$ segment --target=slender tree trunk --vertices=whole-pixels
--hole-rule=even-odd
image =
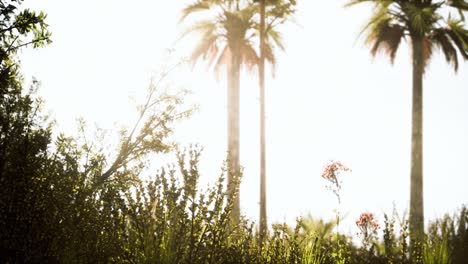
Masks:
[[[231,198],[233,194],[235,194],[231,216],[231,219],[234,224],[238,223],[240,218],[240,202],[239,193],[237,189],[239,184],[240,170],[240,146],[239,142],[240,134],[240,113],[239,109],[240,95],[240,65],[238,53],[235,52],[235,48],[231,48],[232,59],[228,69],[228,90],[227,94],[228,114],[228,193]]]
[[[266,162],[265,139],[265,53],[264,49],[265,41],[265,0],[260,0],[260,47],[259,70],[259,77],[260,99],[260,223],[259,238],[260,246],[262,246],[267,229],[266,200]]]
[[[418,37],[413,37],[412,41],[413,63],[413,77],[412,122],[412,136],[411,159],[410,203],[410,216],[409,221],[410,227],[410,245],[412,258],[415,259],[421,256],[421,245],[424,232],[424,215],[423,192],[423,66],[423,45],[422,38]]]

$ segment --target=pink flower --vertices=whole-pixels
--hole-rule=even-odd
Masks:
[[[339,174],[341,170],[342,171],[346,172],[351,171],[348,167],[344,166],[341,162],[337,161],[331,161],[331,163],[325,166],[324,165],[324,170],[322,174],[322,178],[329,180],[336,180]]]
[[[356,222],[357,225],[360,226],[373,226],[378,228],[379,226],[379,224],[375,221],[373,213],[362,213],[359,218]]]
[[[341,172],[348,172],[352,170],[345,166],[340,162],[338,161],[331,161],[328,165],[324,166],[324,170],[321,175],[325,180],[329,181],[329,185],[326,187],[329,189],[337,196],[338,200],[339,204],[340,202],[340,197],[339,193],[341,189],[341,184],[342,182],[339,176]]]
[[[379,229],[379,225],[376,219],[375,218],[373,213],[361,213],[360,217],[356,220],[356,224],[360,230],[361,231],[357,234],[361,236],[362,236],[363,245],[366,247],[369,246],[370,242],[374,239],[377,234],[377,230]]]

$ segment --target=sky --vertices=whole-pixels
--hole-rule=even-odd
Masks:
[[[270,223],[285,221],[292,224],[297,216],[309,214],[330,219],[338,207],[335,196],[325,188],[326,183],[320,176],[324,165],[331,160],[339,160],[353,170],[343,175],[342,202],[338,210],[344,215],[343,230],[352,233],[357,231],[353,224],[361,212],[373,212],[383,225],[383,213],[391,213],[394,205],[402,214],[409,206],[410,140],[411,122],[411,63],[407,43],[402,44],[393,67],[383,55],[372,58],[359,33],[372,11],[371,6],[343,7],[344,1],[324,1],[320,2],[301,0],[298,5],[295,21],[282,28],[286,52],[278,51],[278,63],[275,77],[267,76],[266,114],[267,174],[267,213]],[[36,1],[26,0],[24,5],[34,10],[43,10],[48,16],[53,44],[38,50],[24,50],[21,55],[22,67],[27,83],[33,76],[43,83],[39,93],[46,100],[45,109],[57,122],[57,130],[70,134],[76,133],[76,119],[81,117],[91,124],[116,132],[124,125],[130,125],[135,118],[135,103],[143,98],[149,81],[168,60],[167,49],[175,49],[177,56],[188,55],[193,47],[193,41],[175,42],[185,25],[177,24],[181,9],[190,1],[124,0],[48,0]],[[437,50],[424,77],[424,194],[426,220],[432,220],[446,213],[452,213],[463,204],[468,204],[468,69],[468,63],[462,62],[456,75]],[[196,142],[204,148],[200,166],[202,184],[213,183],[220,172],[227,146],[226,115],[226,82],[222,78],[218,81],[203,66],[174,72],[170,77],[174,84],[193,92],[188,101],[199,105],[199,111],[188,120],[178,124],[174,137],[183,147]],[[241,83],[241,162],[245,170],[240,192],[242,214],[257,222],[259,209],[259,93],[255,75],[243,73]],[[170,56],[169,61],[178,60]]]

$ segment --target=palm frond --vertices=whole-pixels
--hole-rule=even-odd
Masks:
[[[191,60],[194,66],[198,60],[201,59],[205,60],[210,61],[212,62],[217,55],[218,48],[217,45],[217,41],[218,37],[213,35],[209,35],[203,37],[193,51],[191,56]]]
[[[254,5],[247,5],[246,7],[239,10],[238,9],[239,15],[243,21],[248,21],[252,20],[253,16],[258,12],[258,7]]]
[[[277,47],[283,51],[285,50],[281,33],[273,28],[268,29],[265,33],[267,40],[267,41],[273,44]]]
[[[428,37],[424,37],[422,40],[422,50],[423,68],[423,73],[427,67],[432,56],[432,43],[430,38]]]
[[[365,24],[358,35],[358,38],[365,32],[374,27],[385,21],[388,21],[390,18],[388,14],[389,12],[388,6],[377,6],[375,7],[375,11],[374,13],[367,24]],[[387,23],[389,22],[384,22]]]
[[[464,19],[463,12],[468,10],[468,4],[467,0],[434,0],[352,0],[345,6],[351,6],[365,2],[370,2],[375,4],[373,15],[369,21],[363,28],[359,35],[365,32],[367,36],[365,43],[371,46],[371,53],[374,57],[380,50],[390,57],[391,64],[393,63],[401,40],[408,36],[415,41],[422,40],[421,47],[422,51],[423,69],[425,69],[429,62],[433,52],[433,47],[440,47],[448,63],[453,65],[456,71],[458,68],[458,51],[462,55],[465,60],[468,60],[468,31],[464,26]],[[443,20],[438,10],[447,5],[456,8],[460,13],[459,20],[454,20],[449,17],[446,28],[439,28]]]
[[[216,79],[219,80],[219,74],[223,65],[226,66],[231,62],[232,56],[231,52],[228,46],[226,45],[223,49],[214,65],[214,74]]]
[[[196,34],[201,35],[199,40],[197,44],[192,52],[191,57],[192,65],[195,65],[199,59],[205,60],[208,67],[213,62],[217,55],[218,51],[218,43],[224,36],[219,35],[217,31],[217,26],[215,21],[207,20],[203,20],[197,22],[193,25],[184,31],[179,38],[179,40],[183,38],[189,34]]]
[[[179,23],[183,21],[189,16],[192,14],[197,12],[209,10],[211,7],[211,3],[210,1],[202,0],[198,0],[186,6],[182,11],[182,15],[180,19],[179,18]]]
[[[196,33],[202,36],[198,44],[193,51],[191,59],[194,64],[201,59],[209,66],[213,66],[214,76],[219,76],[220,69],[230,65],[234,54],[239,54],[239,63],[244,66],[249,70],[253,70],[259,61],[256,46],[252,45],[257,42],[252,39],[258,36],[258,6],[250,4],[246,1],[234,0],[194,0],[194,3],[185,7],[182,13],[181,21],[185,19],[192,14],[197,12],[211,10],[207,14],[214,14],[213,19],[209,19],[197,22],[183,32],[181,38],[189,34]],[[273,50],[273,45],[284,51],[284,47],[281,34],[274,28],[270,28],[266,33],[266,61],[272,64],[273,72],[276,60]],[[270,5],[274,8],[278,8],[278,4],[285,8],[290,6],[295,5],[288,0],[275,0],[277,3]],[[294,12],[288,9],[289,14]]]
[[[239,40],[244,38],[248,27],[245,22],[242,19],[238,12],[226,12],[223,14],[224,18],[222,21],[223,27],[226,31],[228,42],[232,43],[234,41],[239,41]]]
[[[410,30],[412,34],[416,34],[422,36],[427,33],[430,32],[436,22],[442,19],[435,11],[436,6],[433,5],[422,8],[420,6],[413,4],[409,3],[405,4],[403,9],[408,18]]]
[[[451,41],[450,38],[447,33],[447,29],[435,29],[431,37],[432,41],[433,44],[439,46],[446,59],[447,63],[452,63],[454,67],[454,70],[457,71],[458,69],[458,60],[456,50]]]
[[[254,23],[253,18],[257,11],[252,4],[242,9],[230,12],[224,12],[223,16],[224,16],[223,24],[227,32],[230,32],[233,38],[240,39],[244,39],[248,30],[254,27]]]
[[[215,44],[210,47],[204,55],[203,59],[206,60],[207,60],[207,66],[211,66],[216,58],[219,56],[219,48],[216,42]],[[217,43],[217,40],[216,41]]]
[[[250,42],[244,42],[241,44],[240,51],[242,64],[246,67],[248,71],[252,72],[253,70],[258,64],[259,59],[255,50],[251,44]]]
[[[217,26],[215,21],[209,20],[202,20],[195,23],[191,26],[186,28],[181,34],[179,38],[180,39],[184,38],[185,37],[190,34],[212,35],[216,35]]]
[[[371,51],[372,56],[376,56],[377,52],[381,50],[386,53],[389,57],[392,64],[393,64],[401,40],[404,36],[405,28],[399,25],[395,25],[391,24],[391,19],[387,18],[389,19],[379,21],[379,23],[373,25],[368,36],[366,43],[372,46]]]
[[[270,63],[271,67],[272,76],[275,77],[276,71],[277,60],[273,49],[272,45],[268,45],[267,42],[264,48],[265,56],[266,61]]]
[[[450,6],[460,10],[461,11],[468,11],[468,2],[465,0],[450,0],[446,2]]]
[[[466,61],[467,59],[468,61],[468,30],[464,28],[462,20],[453,20],[449,19],[447,23],[450,30],[449,31],[449,35],[450,37],[457,47],[459,51]]]
[[[349,1],[346,5],[345,3],[345,7],[350,7],[361,3],[368,2],[378,2],[378,0],[353,0]]]
[[[459,37],[451,30],[448,30],[448,35],[452,41],[458,49],[458,50],[462,56],[465,60],[468,60],[468,54],[466,48],[462,42],[461,42]]]

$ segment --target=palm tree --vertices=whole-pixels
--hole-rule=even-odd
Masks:
[[[258,56],[253,44],[252,39],[256,34],[253,30],[255,27],[254,15],[256,14],[256,10],[254,6],[240,0],[198,0],[183,9],[181,21],[185,20],[189,16],[195,13],[203,12],[208,16],[206,19],[195,22],[183,35],[194,33],[200,34],[201,38],[192,53],[191,60],[195,63],[200,60],[206,62],[209,66],[213,66],[216,74],[218,74],[223,65],[227,70],[227,78],[228,130],[228,193],[232,196],[235,192],[238,185],[236,179],[240,172],[239,152],[240,148],[239,143],[239,133],[240,129],[239,118],[240,76],[241,66],[246,66],[247,69],[252,69],[258,64]],[[231,216],[234,222],[238,222],[240,215],[239,194],[234,197],[233,207]]]
[[[260,54],[258,66],[259,68],[259,78],[260,100],[260,199],[259,230],[259,240],[260,246],[262,246],[266,234],[267,226],[266,201],[266,157],[265,134],[265,63],[264,65],[265,57],[265,24],[265,20],[266,5],[265,0],[260,0],[259,8],[260,12],[259,36],[260,40],[259,52]]]
[[[447,63],[451,63],[457,72],[458,66],[458,53],[466,60],[468,56],[468,31],[464,27],[464,19],[463,12],[468,10],[468,3],[464,0],[450,0],[446,1],[438,0],[350,0],[348,7],[363,2],[370,2],[375,5],[374,14],[364,29],[367,34],[366,43],[371,46],[371,53],[374,57],[378,51],[382,51],[389,56],[392,64],[402,39],[409,40],[411,45],[413,70],[412,75],[413,80],[412,119],[412,132],[410,196],[410,245],[415,249],[415,245],[420,242],[424,232],[423,181],[423,95],[423,76],[434,49],[438,47],[445,56]],[[450,13],[445,20],[441,13],[448,13]],[[455,16],[449,12],[456,11]],[[418,253],[413,251],[414,255]]]
[[[277,46],[284,50],[284,49],[280,35],[275,30],[278,25],[284,23],[295,11],[293,7],[297,4],[295,0],[286,1],[284,0],[254,0],[254,2],[259,2],[259,11],[260,15],[259,28],[259,53],[260,53],[258,65],[259,71],[260,107],[260,189],[259,240],[261,246],[267,231],[266,197],[266,155],[265,132],[265,63],[265,58],[269,56],[270,61],[274,67],[276,61],[274,58],[274,54],[271,48],[273,42]]]
[[[228,188],[230,193],[235,192],[234,176],[240,174],[239,150],[239,108],[240,86],[240,72],[241,66],[245,66],[248,70],[252,70],[261,62],[263,70],[265,60],[271,64],[273,69],[276,64],[275,47],[284,50],[281,35],[276,29],[278,25],[284,23],[290,15],[294,13],[295,0],[267,0],[266,21],[264,33],[262,60],[258,57],[255,47],[255,38],[259,36],[259,27],[260,22],[256,20],[257,7],[247,1],[237,0],[198,0],[183,8],[181,22],[194,13],[203,12],[210,17],[196,22],[184,32],[183,36],[192,33],[199,33],[202,37],[192,53],[191,60],[195,63],[200,60],[206,62],[209,66],[213,66],[216,76],[223,66],[227,66],[228,91],[227,95],[228,107],[228,172]],[[234,200],[232,216],[234,220],[238,221],[240,214],[239,196],[238,193]],[[266,202],[261,202],[265,221],[261,221],[266,228]],[[263,124],[262,137],[264,143],[264,109],[261,120]],[[262,150],[264,158],[264,146]],[[262,193],[266,193],[264,187]],[[265,167],[263,162],[263,172]],[[259,75],[264,76],[264,73]]]

